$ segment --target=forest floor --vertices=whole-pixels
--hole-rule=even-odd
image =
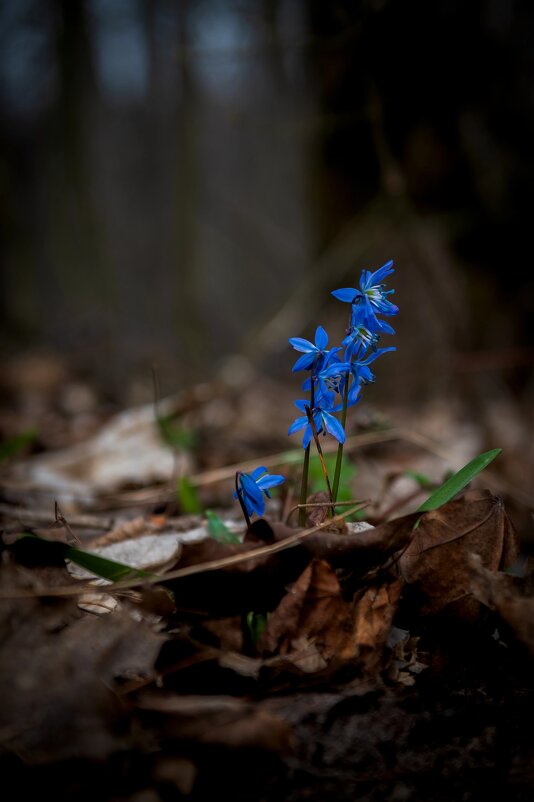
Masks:
[[[6,800],[43,793],[57,801],[150,802],[209,799],[416,802],[505,798],[510,802],[531,802],[534,794],[533,732],[534,578],[530,436],[511,409],[496,405],[473,421],[451,399],[409,411],[358,409],[349,433],[336,517],[328,517],[320,462],[312,459],[309,506],[305,525],[297,525],[302,450],[284,436],[291,419],[291,390],[262,379],[244,387],[217,382],[194,387],[158,403],[116,411],[87,384],[66,374],[60,364],[40,356],[31,369],[11,370],[0,415],[1,446],[0,685],[0,760]],[[286,477],[260,517],[246,528],[233,493],[236,470],[248,472],[259,466]],[[504,452],[461,493],[436,510],[416,512],[435,487],[475,455],[499,445]],[[118,572],[99,581],[81,565],[89,554],[85,567]],[[328,469],[335,457],[324,441]]]

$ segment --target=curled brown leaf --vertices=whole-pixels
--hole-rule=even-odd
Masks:
[[[412,540],[398,561],[398,568],[401,578],[418,594],[422,614],[434,614],[452,605],[464,618],[476,618],[480,608],[479,603],[472,597],[470,588],[471,574],[469,555],[474,553],[479,555],[483,566],[491,571],[497,571],[511,563],[517,551],[517,539],[511,522],[506,513],[502,500],[485,490],[471,490],[440,508],[422,515],[419,525],[415,527]]]

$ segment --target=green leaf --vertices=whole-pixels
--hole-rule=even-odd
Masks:
[[[64,544],[57,541],[49,541],[36,535],[25,533],[21,538],[38,540],[40,545],[49,544],[51,548],[55,550],[56,554],[60,548],[64,558],[69,560],[90,572],[102,578],[115,582],[126,579],[137,578],[145,578],[154,576],[154,574],[122,563],[119,563],[81,549]]]
[[[177,496],[180,506],[181,512],[184,514],[202,514],[202,507],[199,500],[197,490],[185,475],[178,480],[177,492]]]
[[[435,483],[434,481],[424,474],[416,471],[410,470],[405,470],[402,475],[412,479],[423,489],[430,489]]]
[[[157,416],[157,423],[162,441],[171,448],[189,451],[193,449],[196,444],[197,437],[194,431],[185,427],[174,421],[173,416]]]
[[[26,447],[34,442],[38,436],[38,432],[34,429],[31,429],[5,440],[0,443],[0,463],[3,462],[16,455]]]
[[[229,530],[228,528],[219,516],[208,508],[205,513],[208,523],[208,530],[211,538],[219,542],[228,544],[241,542],[238,536]]]
[[[452,476],[433,493],[429,497],[417,510],[417,512],[425,512],[436,509],[449,501],[457,494],[466,487],[467,484],[483,470],[502,452],[502,448],[497,448],[479,455],[472,460]]]
[[[339,501],[349,501],[353,498],[352,481],[357,471],[355,467],[349,460],[345,458],[342,464],[337,499]],[[315,455],[310,458],[309,469],[309,479],[311,492],[318,492],[324,490],[324,476],[319,456]],[[337,454],[325,454],[324,459],[329,477],[333,477],[337,458]]]
[[[269,613],[259,613],[251,610],[246,616],[246,622],[250,635],[251,640],[254,645],[257,642],[263,633],[268,623]]]

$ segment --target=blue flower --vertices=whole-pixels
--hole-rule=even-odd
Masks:
[[[311,411],[317,434],[328,433],[341,443],[345,443],[345,433],[339,421],[323,406],[319,406],[320,400]],[[309,403],[302,400],[294,401],[296,407],[307,414],[296,419],[290,427],[288,431],[288,436],[304,428],[302,444],[303,448],[307,448],[313,436],[313,432],[308,417],[307,410]]]
[[[266,497],[271,498],[270,494],[268,489],[281,484],[285,481],[285,477],[280,475],[270,475],[264,466],[255,469],[251,474],[243,473],[238,473],[238,479],[239,489],[233,492],[234,499],[238,499],[238,493],[246,509],[249,516],[255,513],[259,516],[263,516],[265,509],[265,503],[263,493]]]
[[[341,363],[338,353],[342,347],[336,347],[327,352],[325,357],[321,359],[311,372],[311,375],[306,378],[302,385],[302,390],[311,390],[312,382],[314,387],[314,406],[319,406],[326,410],[333,406],[335,400],[334,396],[337,389],[335,382],[330,379],[331,373],[326,373],[327,369],[332,365]]]
[[[378,349],[373,349],[368,356],[363,355],[360,357],[349,361],[351,354],[351,344],[346,350],[346,357],[347,361],[338,365],[333,365],[324,372],[327,374],[331,374],[336,377],[343,374],[347,375],[352,375],[353,381],[349,390],[348,397],[348,405],[351,406],[359,400],[362,384],[373,383],[375,379],[374,375],[368,366],[380,356],[385,353],[391,351],[395,351],[396,347],[390,347]]]
[[[397,306],[387,299],[388,295],[392,294],[395,290],[386,290],[383,281],[387,276],[394,272],[393,261],[390,261],[373,273],[367,270],[362,270],[359,289],[353,288],[343,288],[330,293],[339,300],[352,304],[352,312],[351,325],[355,326],[361,323],[372,332],[381,332],[394,333],[393,329],[386,323],[378,319],[375,315],[380,314],[388,316],[397,314],[399,310]]]
[[[289,343],[298,351],[303,353],[303,356],[299,357],[293,368],[293,372],[315,368],[322,364],[328,355],[341,350],[339,347],[327,351],[328,339],[328,334],[322,326],[318,326],[315,335],[315,344],[303,338],[298,337],[289,339]]]
[[[370,347],[375,347],[379,340],[379,336],[377,332],[372,331],[360,322],[351,325],[347,331],[347,335],[342,342],[343,347],[351,346],[352,351],[355,351],[360,348],[364,350]]]

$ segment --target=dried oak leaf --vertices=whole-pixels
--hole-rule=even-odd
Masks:
[[[80,614],[71,599],[16,598],[16,590],[28,588],[27,574],[19,569],[4,566],[0,572],[0,582],[4,590],[12,590],[15,598],[3,600],[0,606],[0,639],[2,643],[2,658],[0,662],[0,752],[15,754],[25,762],[37,764],[76,758],[105,759],[114,752],[123,750],[129,739],[129,725],[126,711],[114,691],[116,679],[152,676],[154,663],[166,636],[154,632],[143,622],[136,621],[122,610],[101,618]]]
[[[362,577],[370,569],[381,565],[391,556],[405,548],[412,537],[414,525],[421,515],[417,513],[412,513],[377,526],[351,531],[349,527],[346,533],[324,529],[312,534],[290,550],[292,554],[306,553],[309,559],[315,558],[324,560],[333,566],[350,570]],[[280,542],[300,531],[278,523],[270,524],[261,519],[252,524],[250,531],[266,542]],[[270,539],[267,541],[266,528],[270,530]]]
[[[469,563],[469,554],[474,553],[480,556],[482,565],[490,571],[496,571],[511,564],[517,552],[517,539],[512,525],[506,513],[502,500],[485,490],[470,490],[463,495],[436,510],[424,514],[414,530],[412,540],[398,561],[398,570],[401,577],[412,589],[412,598],[417,597],[422,615],[439,613],[447,607],[467,619],[477,619],[481,605],[471,596],[470,585],[472,572]]]
[[[534,597],[522,595],[514,585],[513,578],[506,574],[493,572],[484,567],[479,556],[472,553],[469,560],[469,566],[471,570],[470,590],[479,601],[491,609],[495,610],[516,639],[525,646],[534,660]]]
[[[295,582],[313,558],[322,559],[358,578],[377,567],[404,548],[412,536],[413,526],[421,515],[415,513],[367,530],[342,534],[335,531],[322,530],[305,537],[298,543],[292,543],[290,548],[255,556],[210,571],[209,564],[228,557],[244,557],[263,545],[276,545],[304,531],[278,523],[270,524],[264,519],[256,520],[248,530],[245,543],[226,544],[210,539],[184,545],[179,565],[181,569],[206,563],[207,569],[194,574],[169,580],[178,609],[194,613],[209,614],[225,617],[255,610],[264,612],[275,608],[284,596],[288,585]]]
[[[328,669],[335,670],[348,663],[359,663],[369,670],[375,667],[380,658],[400,593],[401,581],[390,578],[375,586],[368,587],[348,601],[342,598],[340,583],[334,570],[325,560],[313,559],[273,613],[258,644],[259,651],[266,654],[283,656],[298,669],[305,673],[315,673]]]

